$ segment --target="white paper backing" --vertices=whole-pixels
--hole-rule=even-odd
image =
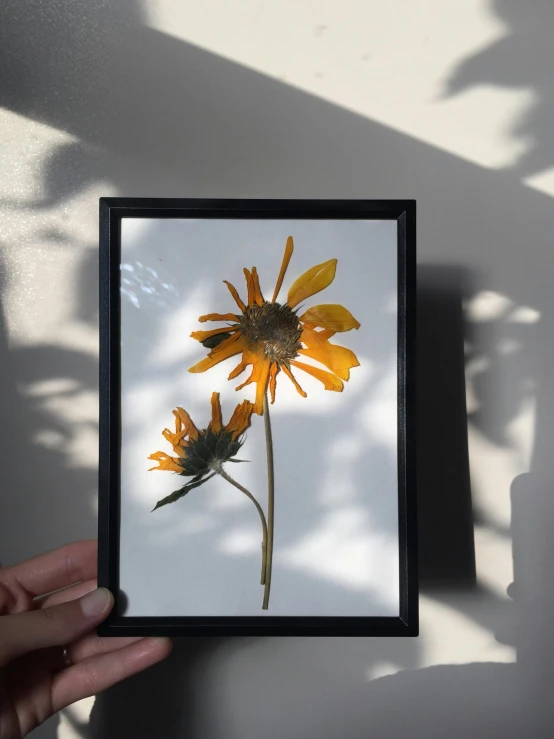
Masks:
[[[122,431],[120,584],[128,600],[127,616],[223,615],[378,616],[398,615],[399,599],[397,508],[396,375],[397,264],[396,221],[170,220],[123,219],[121,242]],[[280,295],[282,302],[291,283],[309,267],[337,256],[336,280],[324,291],[305,301],[306,307],[323,303],[342,303],[361,323],[360,329],[338,334],[331,340],[354,350],[360,362],[341,394],[325,391],[321,383],[299,370],[294,373],[309,397],[301,398],[283,373],[279,373],[276,402],[271,408],[275,455],[276,494],[275,541],[270,608],[261,611],[261,525],[253,503],[223,480],[215,478],[176,503],[151,512],[157,500],[179,487],[183,480],[172,473],[148,471],[150,452],[172,450],[160,432],[173,426],[172,408],[184,406],[200,428],[210,421],[210,394],[220,390],[224,423],[242,398],[254,399],[254,384],[237,393],[235,388],[243,379],[228,382],[227,376],[239,358],[230,359],[203,374],[188,374],[188,368],[206,355],[207,350],[189,336],[191,331],[215,327],[220,324],[198,324],[198,316],[211,312],[233,312],[236,306],[222,281],[227,278],[246,297],[242,268],[256,266],[266,299],[272,296],[287,236],[294,236],[295,250]],[[255,417],[239,456],[251,462],[226,468],[266,506],[266,460],[262,418]]]

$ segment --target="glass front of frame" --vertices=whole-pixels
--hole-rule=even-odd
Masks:
[[[399,568],[397,438],[397,220],[167,219],[122,218],[121,225],[121,443],[120,586],[126,601],[125,616],[399,616]],[[267,436],[263,413],[266,387],[274,458],[274,514],[268,506]]]

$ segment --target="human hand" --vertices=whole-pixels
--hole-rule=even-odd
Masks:
[[[97,543],[92,540],[73,543],[13,566],[0,569],[0,739],[20,739],[53,714],[73,702],[98,693],[129,676],[154,664],[169,655],[172,645],[170,639],[131,637],[98,637],[93,629],[107,617],[113,605],[113,597],[107,589],[96,589]]]

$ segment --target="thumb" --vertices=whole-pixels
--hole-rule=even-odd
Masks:
[[[65,645],[86,634],[106,617],[113,606],[113,595],[105,588],[99,588],[78,599],[54,606],[24,613],[0,617],[0,665],[3,665],[23,654],[46,647]]]

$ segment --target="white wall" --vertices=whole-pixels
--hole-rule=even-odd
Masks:
[[[97,199],[100,195],[242,197],[415,197],[418,201],[421,290],[453,304],[463,295],[466,327],[442,325],[421,363],[431,373],[447,340],[465,338],[467,395],[477,588],[461,588],[459,574],[421,592],[421,637],[417,640],[345,639],[184,640],[168,662],[98,698],[87,726],[92,701],[84,701],[35,733],[41,737],[191,736],[204,738],[409,736],[542,736],[552,718],[547,702],[554,664],[550,624],[554,514],[551,454],[554,426],[552,253],[554,237],[554,193],[552,4],[544,0],[374,1],[189,2],[174,0],[33,3],[29,0],[5,0],[0,6],[0,192],[4,322],[0,326],[0,412],[3,424],[0,560],[6,564],[74,539],[95,535],[97,414]],[[463,492],[463,441],[454,417],[421,430],[442,440],[434,468],[428,457],[422,501],[457,511],[455,497]],[[440,561],[448,547],[448,528],[455,535],[465,521],[438,517],[423,543]],[[429,421],[436,419],[451,372],[430,398]]]

